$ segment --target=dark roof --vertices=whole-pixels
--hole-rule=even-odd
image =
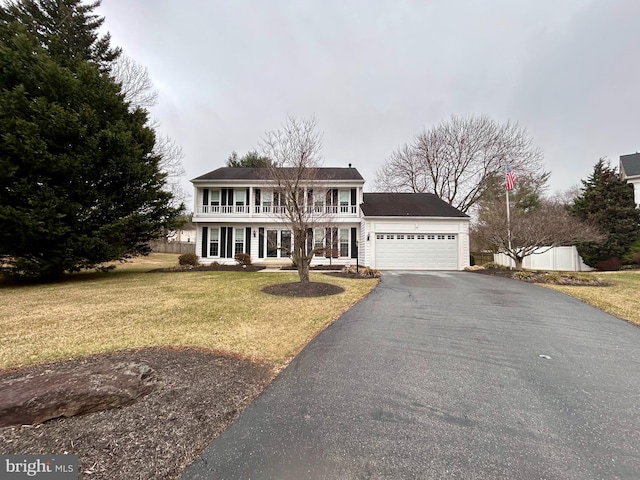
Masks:
[[[191,180],[193,181],[210,180],[270,180],[271,176],[268,168],[248,168],[226,167],[222,167]],[[314,179],[324,180],[365,181],[356,168],[348,167],[346,168],[323,168],[313,169],[315,177]]]
[[[620,156],[620,161],[626,177],[635,176],[640,176],[640,153],[633,154],[625,155]]]
[[[402,217],[410,216],[423,217],[447,217],[468,218],[468,216],[459,210],[442,200],[434,194],[426,193],[364,193],[363,196],[364,203],[360,206],[365,216],[379,216]]]

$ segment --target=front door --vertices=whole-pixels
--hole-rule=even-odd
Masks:
[[[291,231],[287,230],[283,230],[267,229],[265,238],[266,246],[265,244],[266,256],[268,258],[289,258],[292,245],[292,240]]]

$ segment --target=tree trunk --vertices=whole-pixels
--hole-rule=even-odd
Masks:
[[[523,270],[523,257],[515,257],[515,269],[519,271]]]
[[[309,283],[309,262],[308,262],[304,259],[299,259],[301,260],[297,263],[297,267],[300,280],[301,283]]]

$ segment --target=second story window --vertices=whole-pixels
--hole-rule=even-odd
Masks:
[[[213,213],[218,213],[220,210],[220,191],[218,190],[212,190],[210,193],[210,207],[211,205],[210,211]]]
[[[349,213],[349,205],[350,191],[346,190],[341,190],[339,193],[340,209],[340,213]]]
[[[246,199],[245,200],[246,195],[244,190],[236,190],[235,193],[235,209],[236,213],[240,213],[244,212],[244,208]]]
[[[262,193],[262,209],[263,213],[269,213],[272,211],[273,199],[273,192],[269,191],[265,191],[263,192]]]

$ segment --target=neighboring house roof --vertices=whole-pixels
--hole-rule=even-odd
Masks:
[[[271,180],[272,178],[268,168],[222,167],[191,180],[193,181],[214,180]],[[351,167],[341,168],[323,168],[309,169],[310,174],[314,180],[364,181],[357,169]],[[282,168],[283,171],[295,169]]]
[[[635,154],[624,155],[620,156],[620,169],[622,174],[624,178],[629,177],[640,176],[640,153],[633,153]]]
[[[363,199],[364,203],[360,205],[364,216],[399,217],[405,217],[409,216],[422,217],[447,217],[468,218],[468,216],[459,210],[445,202],[435,195],[430,193],[363,193]]]

